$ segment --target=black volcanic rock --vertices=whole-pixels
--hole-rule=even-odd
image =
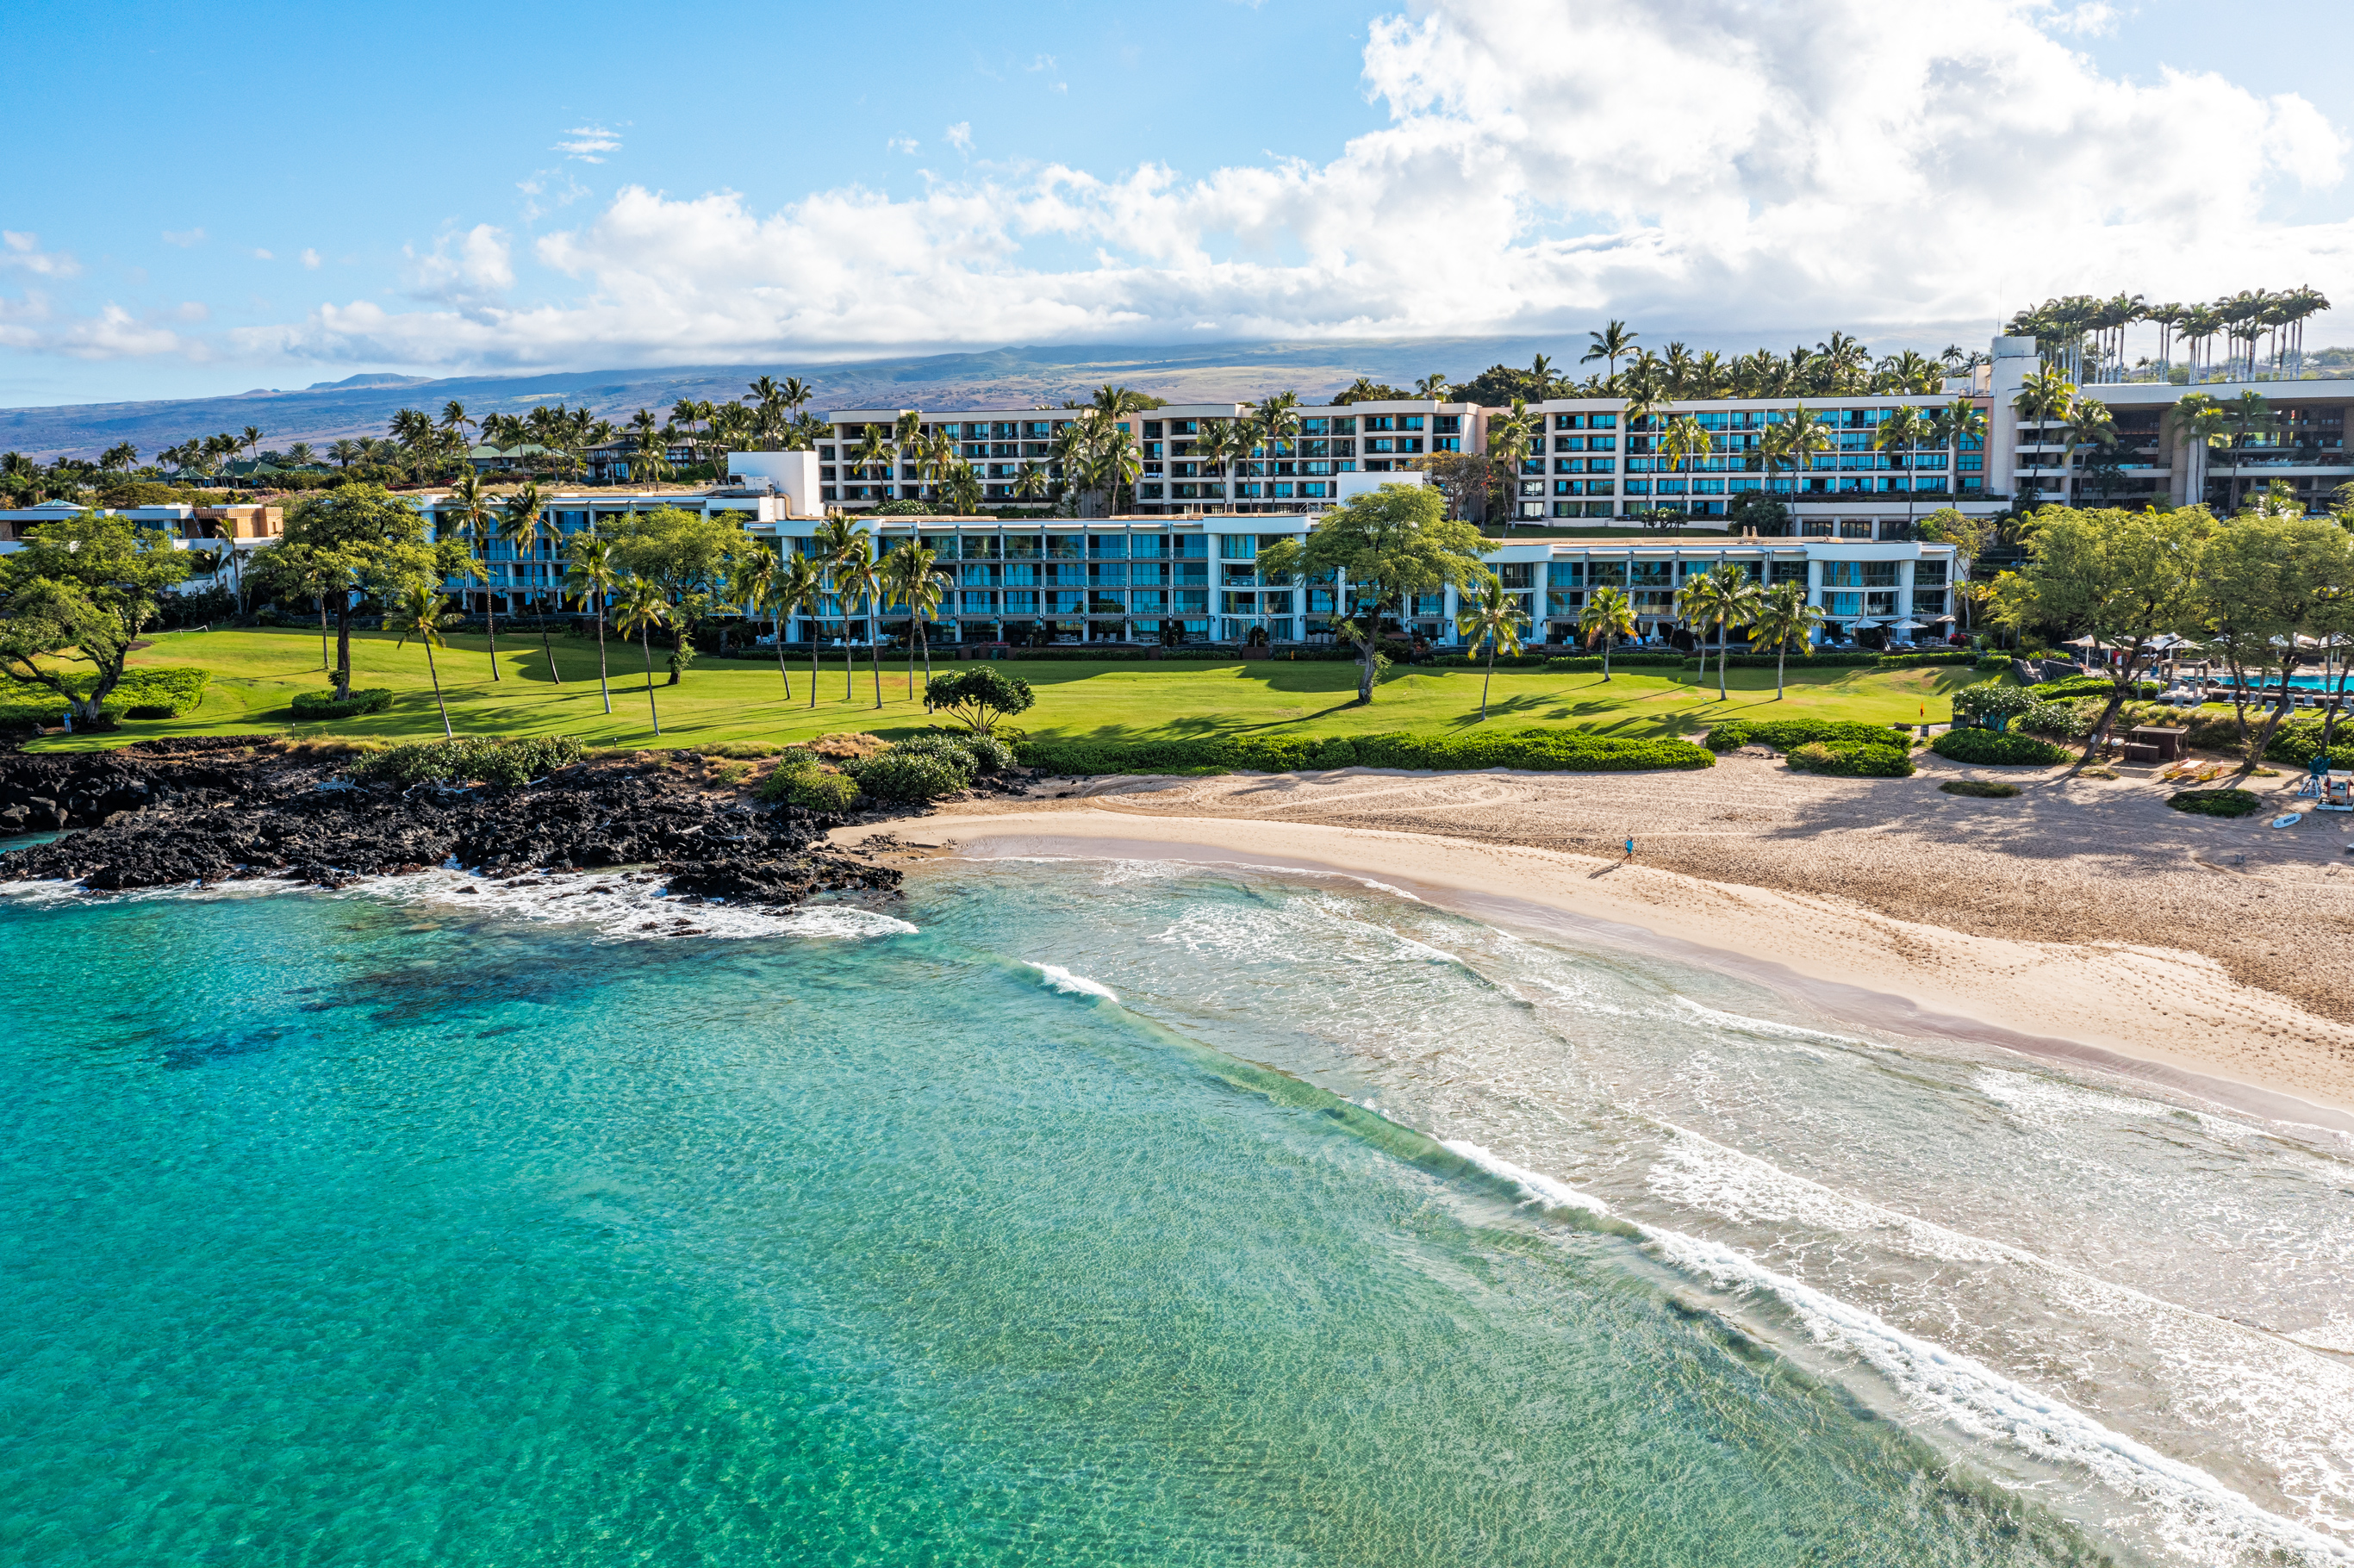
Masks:
[[[0,879],[55,878],[105,891],[278,876],[334,887],[361,877],[451,864],[504,875],[535,870],[658,863],[675,894],[787,908],[819,892],[896,887],[900,873],[827,848],[825,832],[853,819],[751,804],[644,765],[583,764],[523,788],[363,788],[345,779],[341,761],[274,751],[249,737],[206,737],[88,754],[0,754],[0,831],[80,830],[57,841],[0,855]]]

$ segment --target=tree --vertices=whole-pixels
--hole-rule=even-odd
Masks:
[[[283,543],[312,547],[329,559],[343,580],[355,584],[385,579],[414,551],[432,555],[439,577],[476,576],[480,569],[463,546],[452,540],[424,545],[425,519],[405,498],[394,496],[377,484],[346,484],[339,489],[308,493],[288,511]],[[336,597],[337,645],[335,697],[348,699],[351,677],[350,638],[351,596],[346,592]]]
[[[606,599],[614,591],[620,578],[610,542],[590,531],[576,535],[567,548],[568,567],[564,586],[589,606],[595,617],[599,663],[599,683],[604,712],[610,716],[611,710],[605,641]]]
[[[1590,333],[1591,346],[1581,357],[1581,364],[1601,359],[1607,360],[1610,377],[1617,377],[1617,361],[1632,352],[1638,334],[1629,330],[1623,321],[1612,320],[1602,331]]]
[[[1524,401],[1515,398],[1509,415],[1490,424],[1487,440],[1488,450],[1509,478],[1504,486],[1508,499],[1505,526],[1508,533],[1517,515],[1518,472],[1532,440],[1539,440],[1543,416],[1530,413]]]
[[[469,543],[479,546],[482,558],[487,561],[493,508],[489,494],[483,488],[479,476],[470,471],[459,478],[440,514]],[[495,603],[486,591],[485,603],[490,614],[490,653],[493,680],[500,679],[495,654]]]
[[[1044,466],[1034,462],[1025,462],[1013,488],[1014,498],[1034,504],[1045,499],[1050,487]]]
[[[1432,482],[1447,499],[1447,516],[1476,522],[1485,517],[1490,497],[1499,482],[1499,462],[1489,453],[1441,452],[1430,456],[1425,467]]]
[[[657,583],[670,598],[670,623],[673,640],[668,684],[678,684],[693,658],[693,634],[716,604],[730,561],[757,546],[733,514],[707,514],[663,505],[618,523],[612,533],[616,563],[624,573]]]
[[[1809,602],[1805,583],[1786,580],[1766,590],[1758,602],[1751,626],[1752,645],[1769,645],[1776,650],[1776,701],[1785,699],[1785,661],[1789,648],[1807,646],[1824,618],[1821,608]]]
[[[1516,655],[1522,649],[1519,629],[1528,623],[1528,618],[1521,610],[1518,597],[1506,592],[1500,582],[1491,579],[1480,586],[1471,609],[1458,616],[1458,630],[1474,650],[1485,642],[1488,653],[1483,679],[1480,718],[1483,723],[1488,715],[1489,695],[1495,657],[1500,650]]]
[[[133,641],[159,610],[158,596],[187,577],[189,564],[163,534],[135,529],[126,519],[90,512],[36,526],[21,548],[0,559],[0,669],[16,679],[46,687],[69,703],[70,713],[94,723],[103,703],[121,682]],[[62,654],[91,666],[96,675],[86,693],[76,692],[69,675],[37,662]]]
[[[1474,525],[1445,518],[1442,497],[1428,487],[1385,483],[1373,492],[1359,493],[1316,522],[1305,541],[1287,536],[1259,551],[1257,565],[1262,577],[1335,576],[1337,589],[1366,607],[1363,624],[1342,619],[1338,626],[1363,652],[1357,702],[1370,704],[1380,664],[1379,621],[1383,607],[1405,596],[1488,580],[1490,574],[1480,558],[1486,544]]]
[[[1960,452],[1965,440],[1984,440],[1988,428],[1987,415],[1972,400],[1964,397],[1953,399],[1931,411],[1928,417],[1929,440],[1948,453],[1947,488],[1957,494],[1961,489]]]
[[[1670,418],[1664,433],[1657,440],[1656,448],[1662,457],[1674,463],[1679,473],[1687,472],[1689,464],[1697,459],[1705,459],[1713,450],[1713,437],[1695,416],[1686,414]]]
[[[1872,446],[1877,451],[1893,454],[1892,461],[1907,470],[1903,481],[1907,500],[1908,523],[1913,510],[1911,464],[1903,461],[1931,438],[1931,422],[1916,406],[1905,404],[1892,408],[1872,433]]]
[[[1591,588],[1578,619],[1578,627],[1589,647],[1598,638],[1603,645],[1603,678],[1606,683],[1613,678],[1609,667],[1611,651],[1616,639],[1636,635],[1637,624],[1633,605],[1625,592],[1616,587],[1603,586]]]
[[[2251,389],[2226,404],[2218,405],[2225,415],[2231,433],[2232,459],[2232,507],[2236,511],[2240,503],[2243,451],[2260,437],[2276,437],[2280,421],[2262,395]]]
[[[2243,516],[2214,529],[2204,541],[2197,574],[2199,606],[2196,623],[2218,641],[2229,643],[2236,665],[2251,653],[2280,669],[2282,695],[2247,749],[2240,772],[2254,769],[2279,727],[2294,710],[2292,679],[2300,662],[2333,635],[2354,630],[2349,595],[2354,592],[2354,539],[2333,520],[2296,515]]]
[[[908,692],[912,697],[915,650],[920,643],[928,683],[931,676],[927,620],[941,603],[944,594],[944,577],[937,551],[912,541],[893,551],[885,561],[885,576],[893,599],[907,609],[910,620]]]
[[[960,459],[950,469],[945,487],[947,503],[955,515],[970,516],[981,514],[984,502],[983,488],[970,463]],[[1034,466],[1024,471],[1024,480],[1036,471]]]
[[[2079,453],[2115,443],[2114,417],[2105,404],[2095,398],[2080,398],[2072,403],[2063,414],[2063,477],[2069,481],[2069,499],[2077,502],[2074,469]]]
[[[807,555],[794,554],[786,559],[779,574],[775,592],[779,619],[798,614],[815,619],[824,586],[823,566]],[[813,708],[817,701],[819,652],[817,636],[813,629],[809,643],[811,662],[810,706]],[[783,639],[779,629],[780,650]]]
[[[396,646],[404,646],[412,636],[420,641],[428,659],[429,674],[447,737],[454,737],[432,651],[447,645],[440,628],[443,601],[431,580],[411,579],[389,602],[386,628],[401,633]]]
[[[1027,681],[1006,674],[990,664],[977,664],[968,669],[934,677],[927,683],[926,698],[927,708],[949,714],[976,735],[991,735],[998,719],[1021,714],[1034,705],[1034,695]]]
[[[870,536],[858,533],[833,563],[833,576],[837,591],[868,604],[867,636],[876,708],[883,706],[879,677],[879,664],[882,576]],[[851,672],[852,650],[845,645],[846,675]],[[853,692],[846,681],[846,701]]]
[[[790,699],[790,676],[786,667],[780,613],[775,613],[779,567],[779,558],[765,548],[756,546],[734,560],[728,577],[729,597],[755,619],[765,609],[772,612],[779,667],[786,701]]]
[[[650,641],[652,629],[669,620],[669,604],[660,586],[645,578],[633,577],[623,579],[616,611],[616,625],[625,637],[636,634],[641,641],[645,663],[646,691],[655,737],[661,735],[652,674]]]
[[[2187,507],[2166,513],[2045,506],[2029,521],[2026,565],[2000,579],[1999,595],[2003,617],[2016,623],[2036,618],[2079,630],[2124,657],[2111,663],[2112,692],[2103,714],[2092,729],[2076,768],[2085,767],[2104,741],[2117,712],[2131,694],[2137,669],[2158,634],[2195,624],[2201,606],[2200,571],[2204,540],[2214,525],[2203,508]]]
[[[1716,633],[1721,701],[1726,700],[1725,663],[1728,630],[1734,625],[1748,625],[1755,616],[1762,591],[1743,567],[1723,561],[1706,573],[1687,578],[1679,594],[1679,613],[1704,635],[1712,628]],[[1703,649],[1702,677],[1705,675],[1705,652]]]
[[[845,662],[845,702],[854,695],[852,641],[847,633],[853,610],[849,595],[843,586],[841,567],[854,551],[864,548],[863,537],[847,517],[836,512],[820,524],[811,535],[811,549],[842,612]]]
[[[1761,537],[1784,537],[1788,534],[1791,515],[1789,505],[1777,496],[1764,491],[1751,490],[1734,496],[1727,507],[1727,528],[1739,531],[1755,530]]]

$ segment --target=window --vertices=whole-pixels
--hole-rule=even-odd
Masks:
[[[1915,562],[1914,580],[1915,588],[1942,588],[1947,582],[1947,562],[1941,560],[1925,560]]]
[[[1825,561],[1823,581],[1824,587],[1856,588],[1893,588],[1897,581],[1897,563],[1893,561]]]
[[[1857,592],[1827,592],[1822,595],[1822,607],[1826,615],[1831,617],[1855,617],[1861,613],[1861,595]]]
[[[1227,560],[1254,560],[1260,547],[1257,535],[1221,535],[1220,556]]]
[[[1432,428],[1434,434],[1460,434],[1460,416],[1447,415],[1437,415],[1433,418]],[[1447,450],[1459,450],[1459,448],[1450,448]]]
[[[1533,587],[1534,564],[1526,562],[1505,562],[1497,564],[1495,570],[1500,586],[1508,589],[1527,589]]]

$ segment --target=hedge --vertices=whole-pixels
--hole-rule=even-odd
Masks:
[[[1930,743],[1930,749],[1951,759],[1970,764],[2052,766],[2071,760],[2073,754],[2064,748],[2028,735],[1997,732],[1976,728],[1954,728],[1938,735]]]
[[[395,694],[391,688],[355,690],[348,698],[337,701],[331,691],[299,693],[291,703],[292,717],[299,722],[313,722],[342,719],[361,715],[379,713],[389,708]]]
[[[2309,765],[2310,759],[2320,752],[2324,719],[2317,715],[2285,722],[2264,749],[2267,759],[2304,768]],[[2354,725],[2342,714],[2331,739],[2328,754],[2333,769],[2354,770]]]
[[[1728,720],[1711,730],[1704,742],[1711,750],[1721,754],[1745,745],[1763,745],[1786,753],[1808,743],[1890,747],[1907,750],[1913,743],[1912,732],[1906,727],[1854,722],[1798,719],[1775,720]]]
[[[1212,773],[1236,771],[1292,772],[1356,766],[1437,771],[1508,768],[1538,771],[1617,771],[1711,767],[1715,759],[1707,750],[1686,740],[1610,738],[1586,730],[1531,728],[1516,732],[1479,732],[1460,736],[1394,734],[1320,737],[1211,737],[1150,741],[1023,741],[1015,748],[1022,764],[1045,773],[1063,775]]]
[[[883,801],[918,803],[970,788],[976,771],[970,756],[950,747],[896,747],[878,757],[844,762],[843,769],[864,794]]]
[[[407,788],[423,783],[461,780],[515,787],[581,761],[584,751],[580,742],[568,736],[498,738],[468,736],[451,739],[404,743],[362,758],[348,771],[358,782]]]
[[[154,666],[129,669],[102,705],[95,728],[112,729],[122,718],[147,719],[172,718],[194,710],[200,703],[209,680],[209,672],[197,666]],[[0,731],[29,731],[58,723],[67,710],[67,700],[43,684],[0,679]],[[99,676],[93,672],[65,676],[69,689],[84,695],[95,687]],[[87,720],[76,720],[77,727],[91,727]]]
[[[2097,676],[2078,676],[2034,684],[2026,689],[2047,701],[2060,701],[2093,696],[2106,698],[2114,693],[2115,683],[2107,678]],[[2146,700],[2156,697],[2163,688],[2160,683],[2145,681],[2136,683],[2129,695]]]
[[[1788,766],[1797,770],[1826,775],[1853,777],[1907,777],[1916,770],[1906,750],[1894,746],[1850,743],[1829,744],[1812,742],[1798,746],[1788,754]]]

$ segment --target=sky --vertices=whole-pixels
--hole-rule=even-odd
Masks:
[[[13,114],[0,196],[0,405],[58,404],[301,387],[370,371],[428,375],[860,357],[969,345],[1393,339],[1585,333],[1620,317],[1646,334],[1780,343],[1840,327],[1882,346],[1983,339],[2009,313],[2059,292],[2141,292],[2158,302],[2306,283],[2354,302],[2354,128],[2334,87],[2354,37],[2354,5],[2281,0],[2243,28],[2207,0],[1423,0],[1405,7],[1322,0],[1211,0],[1156,6],[707,4],[682,12],[583,4],[209,6],[14,0],[11,57],[54,112]],[[2321,317],[2307,344],[2354,341]]]

